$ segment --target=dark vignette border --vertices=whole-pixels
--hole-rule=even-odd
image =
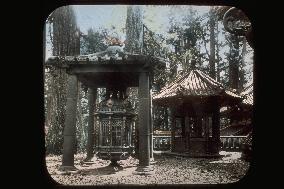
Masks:
[[[259,94],[260,96],[259,88],[261,77],[261,67],[259,56],[259,44],[257,38],[256,31],[260,31],[259,23],[256,19],[255,3],[242,0],[237,2],[232,0],[194,0],[188,1],[184,0],[178,1],[165,1],[161,0],[143,1],[104,0],[56,0],[45,0],[38,10],[36,17],[38,23],[33,26],[36,31],[35,37],[37,42],[34,53],[37,53],[36,60],[29,63],[31,68],[30,72],[32,76],[35,74],[37,78],[32,82],[37,86],[30,89],[36,94],[36,98],[30,101],[35,104],[35,110],[33,116],[29,110],[27,116],[32,117],[34,124],[31,124],[28,135],[31,135],[32,137],[27,136],[31,141],[30,147],[32,147],[31,153],[33,157],[29,158],[33,174],[36,177],[29,177],[24,179],[32,185],[50,188],[69,188],[69,186],[61,186],[54,182],[47,171],[45,164],[44,117],[43,82],[43,67],[42,63],[43,59],[43,27],[46,19],[51,12],[57,8],[65,5],[94,4],[147,4],[160,5],[164,4],[205,5],[211,5],[234,6],[244,11],[251,21],[253,26],[254,39],[253,40],[255,46],[254,53],[254,99],[255,102],[253,124],[256,125],[260,125],[259,116]],[[250,168],[246,176],[237,183],[220,185],[185,185],[173,186],[169,185],[155,186],[153,187],[159,187],[196,188],[204,188],[202,187],[211,188],[228,188],[251,187],[253,186],[256,172],[256,161],[257,157],[256,154],[257,150],[256,141],[256,129],[254,125],[253,143],[253,156]],[[82,186],[79,188],[91,188],[94,186]],[[104,188],[109,186],[99,186],[99,188]],[[131,188],[134,186],[125,186],[125,188],[129,187]],[[148,185],[147,188],[151,188]]]

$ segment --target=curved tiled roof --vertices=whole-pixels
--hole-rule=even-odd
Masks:
[[[106,64],[143,64],[152,65],[155,69],[159,69],[161,67],[165,67],[165,66],[167,62],[166,60],[162,58],[157,56],[153,57],[148,55],[131,53],[123,51],[122,47],[118,46],[119,45],[115,45],[113,46],[109,46],[106,50],[90,54],[85,55],[67,56],[52,56],[47,59],[45,63],[46,66],[50,66],[52,65],[61,67],[65,67],[65,66],[70,64],[74,65],[81,64],[95,64],[99,65]]]
[[[222,84],[218,82],[201,71],[197,69],[194,69],[189,72],[178,76],[175,80],[163,88],[161,90],[159,93],[153,95],[153,101],[158,100],[175,97],[180,95],[185,96],[198,96],[202,97],[207,96],[218,96],[224,94],[233,97],[240,98],[240,96],[228,90],[225,90]]]
[[[244,98],[242,102],[243,104],[252,105],[253,105],[253,84],[251,83],[250,85],[243,90],[244,91],[239,94]]]

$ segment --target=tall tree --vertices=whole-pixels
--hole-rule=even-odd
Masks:
[[[242,91],[244,88],[245,82],[246,84],[246,79],[245,77],[246,73],[245,69],[246,63],[245,59],[247,51],[247,46],[246,42],[247,44],[245,37],[243,37],[242,42],[241,60],[240,67],[240,74],[239,78],[240,76],[239,85],[239,91]]]
[[[247,53],[246,38],[243,36],[238,36],[240,34],[239,30],[233,31],[232,27],[236,27],[238,24],[242,24],[244,22],[246,26],[249,22],[248,18],[243,14],[240,10],[236,9],[227,17],[227,20],[231,20],[233,22],[224,22],[223,18],[226,13],[232,7],[216,7],[215,9],[218,20],[221,21],[224,27],[228,29],[225,30],[226,36],[226,43],[229,47],[229,52],[225,54],[228,62],[226,66],[222,62],[223,66],[218,67],[219,71],[224,70],[227,72],[223,80],[225,85],[235,89],[238,91],[241,91],[246,82],[246,78],[247,70],[244,70],[247,68],[248,62],[244,61]],[[230,30],[229,32],[228,27]]]
[[[79,31],[76,22],[75,14],[73,8],[70,6],[64,6],[66,7],[61,7],[57,9],[51,14],[49,18],[51,22],[53,25],[53,33],[52,40],[53,50],[53,54],[54,56],[59,55],[63,56],[70,55],[78,55],[80,52],[80,44],[78,43],[79,35]]]
[[[82,41],[82,46],[81,48],[82,54],[88,54],[97,52],[105,50],[107,47],[106,43],[105,42],[105,37],[102,31],[96,31],[91,28],[87,30],[87,35],[85,35]]]
[[[219,34],[221,30],[219,28],[219,24],[217,20],[216,29],[216,57],[215,61],[216,59],[216,64],[217,68],[216,69],[216,79],[219,83],[221,80],[220,76],[221,77],[220,75],[221,73],[222,56],[221,58],[220,54],[220,50],[222,47],[222,40],[217,39],[219,38]]]
[[[168,42],[169,45],[174,46],[174,53],[168,53],[173,55],[169,57],[171,61],[176,64],[180,65],[181,69],[188,72],[191,68],[191,60],[196,60],[198,64],[197,66],[201,67],[203,61],[202,60],[206,58],[201,51],[201,42],[203,39],[204,30],[201,22],[203,18],[198,15],[196,11],[191,8],[189,8],[183,16],[181,20],[177,21],[177,19],[172,16],[169,17],[170,27],[169,33],[170,35]]]
[[[228,59],[229,65],[229,86],[234,89],[239,89],[239,69],[240,65],[239,50],[239,44],[240,40],[239,37],[233,34],[229,34],[228,39],[230,48],[227,59]]]
[[[216,23],[215,14],[213,8],[211,8],[209,12],[209,18],[210,36],[210,49],[209,66],[209,75],[213,78],[215,79],[216,77],[215,62],[216,64],[215,55],[215,50],[216,42],[215,29]]]
[[[126,35],[125,46],[124,50],[127,52],[140,54],[142,53],[143,43],[143,20],[142,7],[137,5],[133,6],[134,5],[129,5],[127,8],[127,13],[126,24],[125,29],[126,27]],[[136,88],[132,88],[130,89],[129,90],[130,94],[129,92],[130,101],[137,103],[138,102],[134,95],[132,94],[138,94],[138,89]]]
[[[127,7],[126,30],[126,36],[125,47],[125,51],[132,53],[140,53],[142,52],[143,38],[143,22],[142,11],[142,7],[137,5],[133,6],[132,7],[131,5]]]
[[[46,121],[46,125],[48,129],[46,140],[46,147],[47,153],[61,154],[61,152],[63,141],[63,130],[65,118],[66,94],[66,89],[67,75],[64,69],[54,68],[45,73],[46,97],[49,100],[45,107],[47,110]],[[74,12],[71,6],[65,6],[57,9],[52,13],[48,19],[49,25],[50,25],[49,30],[52,45],[52,49],[53,55],[65,56],[68,55],[76,55],[80,53],[79,37]]]

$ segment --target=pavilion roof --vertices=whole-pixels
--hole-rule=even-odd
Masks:
[[[124,50],[121,46],[115,45],[113,46],[108,46],[106,50],[98,52],[85,55],[65,56],[53,56],[49,57],[46,61],[46,65],[58,65],[58,66],[66,64],[114,64],[112,63],[121,64],[125,64],[123,63],[132,64],[137,64],[141,63],[143,64],[150,61],[149,56],[143,54],[139,54],[126,52]],[[166,60],[162,58],[158,57],[151,57],[151,61],[157,64],[155,65],[157,66],[164,65],[166,64]]]
[[[199,97],[220,96],[224,96],[232,98],[236,98],[240,99],[242,97],[229,90],[226,90],[221,83],[217,82],[217,81],[201,71],[197,69],[192,69],[192,70],[186,73],[180,75],[172,82],[167,85],[163,88],[161,90],[159,93],[153,95],[153,101],[162,101],[168,99],[182,96],[183,97]]]
[[[253,83],[249,84],[240,94],[243,98],[243,99],[242,103],[248,105],[253,105]]]

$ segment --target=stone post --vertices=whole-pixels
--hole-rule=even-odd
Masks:
[[[140,174],[144,175],[147,174],[151,174],[152,168],[150,165],[150,124],[151,126],[150,117],[150,92],[149,73],[145,72],[141,72],[139,76],[139,110],[138,114],[139,124],[139,165],[134,174]]]
[[[63,153],[62,164],[60,168],[58,169],[64,171],[77,170],[77,169],[74,165],[74,154],[76,146],[75,147],[76,137],[76,113],[77,103],[78,89],[78,85],[77,76],[75,75],[68,75],[67,92],[66,113],[65,119],[64,132]]]
[[[94,152],[93,153],[94,145],[94,128],[95,120],[94,111],[96,103],[97,89],[95,89],[89,88],[88,101],[89,110],[88,125],[88,131],[87,148],[87,156],[85,160],[85,161],[89,161],[93,158]]]
[[[219,100],[215,98],[213,101],[213,107],[212,124],[212,136],[214,140],[215,144],[214,145],[214,152],[212,153],[219,153],[220,147],[220,105],[218,101]]]
[[[152,90],[150,90],[150,113],[149,111],[150,115],[150,161],[153,162],[154,162],[153,147],[153,111],[152,96]]]

